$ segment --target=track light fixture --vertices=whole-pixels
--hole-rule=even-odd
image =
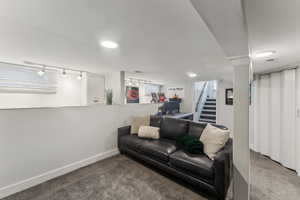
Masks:
[[[82,80],[83,75],[81,71],[80,73],[77,77],[78,80]]]
[[[37,70],[37,74],[40,76],[44,76],[46,72],[46,70],[51,72],[53,70],[57,71],[59,74],[59,70],[61,72],[61,76],[63,77],[67,77],[68,76],[67,71],[73,74],[73,72],[78,73],[79,73],[77,77],[78,80],[82,80],[83,78],[83,73],[87,73],[89,72],[70,68],[69,68],[62,66],[47,65],[47,64],[33,62],[31,61],[23,61],[26,65],[26,67],[31,67],[36,70]],[[9,64],[13,64],[15,63],[11,63]],[[31,66],[28,66],[29,65]]]

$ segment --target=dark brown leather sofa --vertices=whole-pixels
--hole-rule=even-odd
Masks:
[[[156,117],[152,116],[150,124],[151,126],[160,127],[160,139],[157,140],[151,139],[140,138],[135,135],[130,134],[130,126],[123,127],[118,129],[118,146],[121,153],[133,156],[144,162],[162,170],[173,176],[175,176],[192,185],[196,188],[200,188],[211,193],[213,195],[219,199],[225,199],[230,184],[232,164],[232,140],[230,139],[225,146],[225,147],[220,150],[214,160],[210,160],[206,155],[198,155],[190,154],[179,148],[176,144],[176,138],[183,135],[193,135],[199,137],[206,125],[206,123],[199,123],[186,120],[162,117]],[[222,126],[214,125],[220,128],[226,128]]]

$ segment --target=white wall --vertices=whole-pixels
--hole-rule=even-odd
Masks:
[[[90,105],[100,103],[104,104],[106,102],[105,95],[105,77],[97,74],[93,74],[89,73],[87,75],[87,84],[86,89],[87,87],[87,93],[86,97],[87,101],[87,105]]]
[[[232,88],[233,88],[233,83],[228,81],[219,80],[218,82],[217,89],[217,97],[216,102],[217,106],[216,117],[216,123],[222,125],[226,126],[230,131],[232,135],[233,133],[233,105],[226,105],[225,102],[225,89]]]
[[[145,105],[116,105],[110,106],[98,105],[83,107],[47,108],[0,110],[0,198],[15,192],[22,190],[46,180],[83,166],[107,156],[112,155],[117,152],[117,128],[124,125],[130,124],[131,116],[138,115],[153,114],[157,112],[157,104],[149,104]]]
[[[181,108],[181,112],[190,113],[190,112],[194,112],[193,100],[194,98],[194,82],[190,81],[187,82],[181,85],[184,89],[184,97],[182,101]]]

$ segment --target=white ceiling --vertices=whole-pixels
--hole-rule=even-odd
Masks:
[[[206,23],[211,31],[214,35],[219,43],[225,51],[227,57],[232,58],[240,57],[244,57],[249,55],[248,50],[248,42],[247,33],[241,0],[190,0],[202,18]]]
[[[287,66],[292,66],[300,63],[300,10],[299,12],[300,4],[300,0],[245,0],[245,9],[246,11],[249,36],[249,44],[254,55],[257,52],[273,50],[277,53],[269,58],[276,58],[274,62],[265,62],[268,58],[254,59],[254,68],[255,72],[264,72]]]
[[[207,79],[223,78],[232,76],[231,64],[226,60],[226,56],[211,32],[188,0],[89,0],[28,0],[24,1],[16,0],[2,0],[0,10],[0,53],[0,60],[17,62],[19,63],[25,60],[54,65],[64,66],[96,72],[105,72],[111,70],[125,70],[129,71],[138,70],[153,74],[157,74],[164,78],[173,78],[179,80],[187,79],[186,72],[192,71],[198,73],[200,78]],[[119,48],[115,50],[104,49],[99,46],[99,40],[112,40],[119,43]]]

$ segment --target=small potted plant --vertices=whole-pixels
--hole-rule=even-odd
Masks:
[[[112,89],[107,89],[106,92],[106,104],[108,105],[112,105],[113,94]]]

